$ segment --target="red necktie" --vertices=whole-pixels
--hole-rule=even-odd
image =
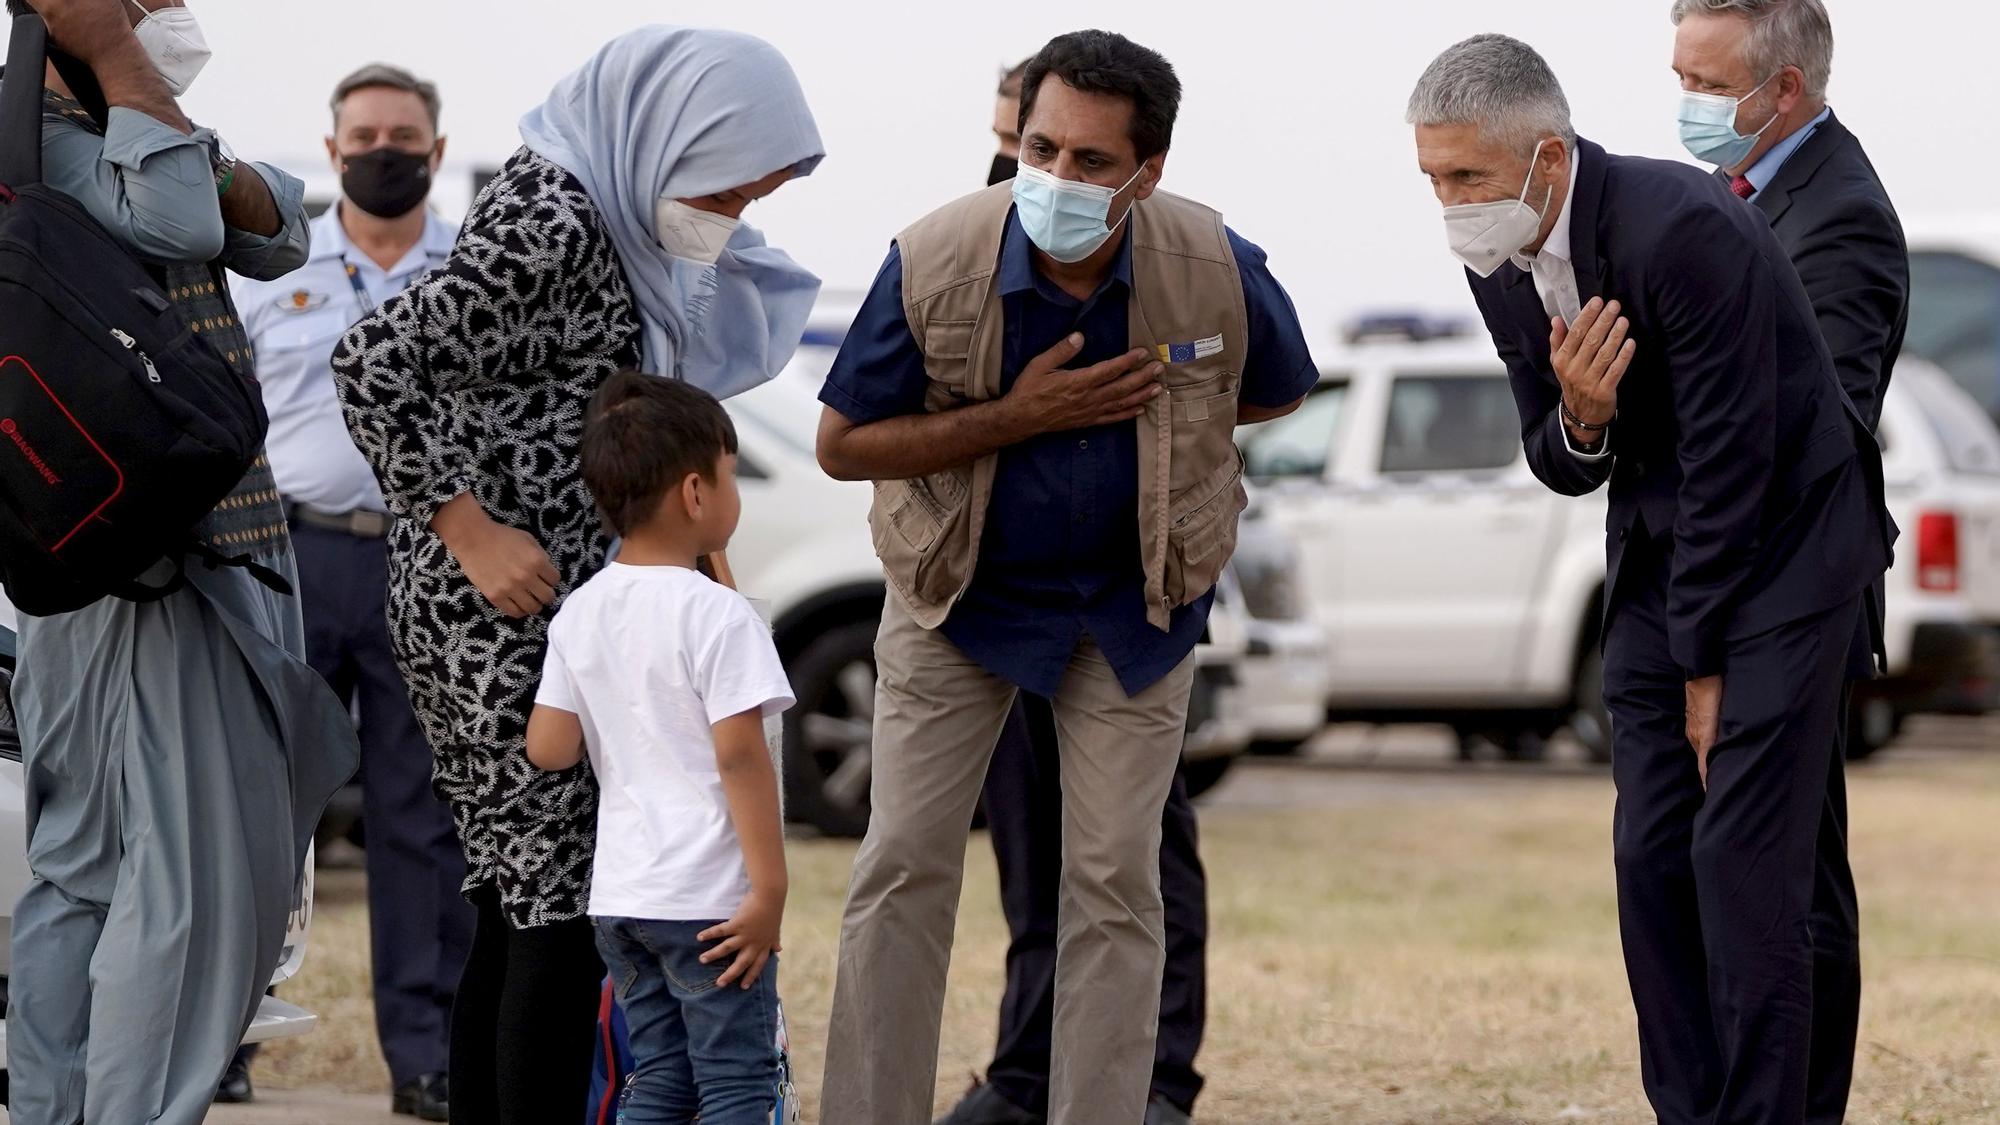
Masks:
[[[1747,177],[1738,175],[1732,178],[1730,185],[1732,192],[1741,199],[1748,200],[1758,191],[1755,186]]]

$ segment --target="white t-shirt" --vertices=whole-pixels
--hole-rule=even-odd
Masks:
[[[711,726],[719,720],[760,708],[767,719],[795,702],[768,627],[740,594],[686,568],[612,563],[570,595],[553,622],[537,703],[578,714],[600,791],[590,915],[669,921],[712,921],[731,917],[750,887],[720,778]]]

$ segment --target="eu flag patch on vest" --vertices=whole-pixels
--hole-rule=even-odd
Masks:
[[[1156,349],[1162,362],[1180,364],[1189,363],[1223,352],[1223,337],[1218,334],[1190,343],[1159,344]]]

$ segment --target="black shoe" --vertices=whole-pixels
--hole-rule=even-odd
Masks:
[[[213,1101],[217,1104],[246,1104],[254,1101],[255,1094],[249,1071],[249,1061],[239,1055],[231,1061],[222,1078]]]
[[[1045,1125],[1045,1118],[1018,1107],[1003,1097],[991,1084],[975,1081],[973,1088],[947,1115],[938,1119],[933,1125]]]
[[[413,1116],[421,1120],[431,1122],[444,1122],[448,1120],[448,1081],[445,1074],[433,1073],[420,1076],[397,1088],[393,1093],[392,1112],[397,1115]]]
[[[1193,1119],[1189,1114],[1159,1095],[1155,1095],[1150,1099],[1143,1125],[1193,1125]]]

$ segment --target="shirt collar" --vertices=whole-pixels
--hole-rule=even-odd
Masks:
[[[339,219],[339,209],[345,202],[337,202],[310,223],[311,249],[308,260],[314,262],[337,260],[352,256],[358,266],[369,264],[364,257],[355,251]],[[430,264],[428,260],[448,257],[455,244],[457,230],[427,206],[425,229],[417,245],[389,275],[394,276],[405,271],[406,266]],[[412,262],[415,255],[422,255],[427,261]]]
[[[1031,243],[1014,210],[1010,208],[1000,254],[998,281],[1002,297],[1039,288],[1038,274],[1035,268]],[[1131,238],[1123,236],[1110,274],[1097,290],[1101,294],[1113,281],[1123,284],[1129,292],[1133,284]],[[1124,235],[1124,228],[1130,221],[1129,216],[1114,237]]]
[[[1545,256],[1567,264],[1571,259],[1572,246],[1571,229],[1571,214],[1574,201],[1581,156],[1580,151],[1571,155],[1571,170],[1564,201],[1559,211],[1557,219],[1540,251],[1533,255],[1523,252],[1515,254],[1511,260],[1515,266],[1525,272],[1531,272],[1537,258]]]
[[[1744,173],[1757,192],[1761,192],[1773,181],[1784,164],[1831,115],[1830,105],[1801,128],[1775,145]]]

